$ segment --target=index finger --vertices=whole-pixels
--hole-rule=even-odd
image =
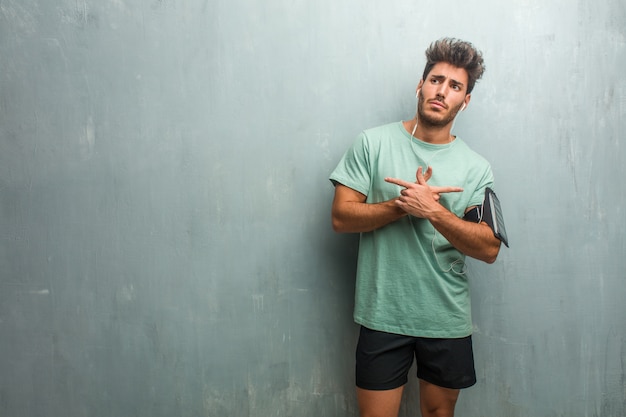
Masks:
[[[421,185],[426,185],[427,180],[425,177],[425,175],[428,175],[429,179],[432,174],[432,169],[429,165],[427,172],[426,170],[426,174],[424,174],[422,167],[420,166],[417,171],[416,174],[416,182]]]
[[[406,181],[400,179],[388,177],[386,177],[385,180],[386,182],[398,185],[403,187],[408,188],[413,185],[414,185],[414,183],[410,183]]]
[[[459,187],[451,186],[440,187],[435,186],[431,187],[430,186],[431,191],[438,194],[444,193],[455,192],[462,192],[464,188]]]

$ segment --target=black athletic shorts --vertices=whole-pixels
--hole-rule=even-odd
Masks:
[[[455,389],[468,388],[476,383],[471,336],[455,339],[422,338],[394,334],[377,331],[361,326],[360,335],[356,352],[356,385],[360,388],[370,390],[387,390],[397,388],[407,383],[409,371],[415,358],[417,365],[417,377],[438,386]]]

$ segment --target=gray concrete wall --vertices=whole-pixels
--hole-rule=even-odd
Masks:
[[[483,50],[488,69],[454,131],[492,162],[512,244],[493,265],[470,263],[479,383],[460,396],[459,416],[551,417],[622,416],[626,414],[625,200],[626,54],[626,9],[622,0],[593,1],[426,1],[148,0],[0,0],[0,414],[4,416],[260,416],[357,416],[353,384],[353,349],[357,330],[351,318],[357,236],[335,235],[330,229],[329,212],[333,190],[327,176],[360,129],[411,117],[425,49],[436,37],[455,36],[472,41]],[[400,415],[417,416],[416,383],[412,381]]]

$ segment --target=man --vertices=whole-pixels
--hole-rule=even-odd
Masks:
[[[445,38],[431,44],[426,52],[427,64],[417,87],[417,111],[414,119],[385,125],[362,132],[330,176],[336,189],[332,209],[332,222],[334,231],[361,233],[359,249],[354,319],[361,327],[356,356],[356,378],[358,402],[362,417],[394,417],[398,415],[404,385],[415,356],[420,390],[420,406],[423,416],[452,416],[460,390],[476,383],[471,340],[471,322],[469,292],[464,260],[468,256],[490,263],[494,262],[500,249],[500,241],[489,226],[478,217],[473,221],[468,220],[469,214],[482,207],[487,187],[493,187],[493,176],[489,163],[469,148],[460,138],[450,135],[454,119],[470,102],[472,89],[484,70],[482,54],[469,43],[455,39]]]

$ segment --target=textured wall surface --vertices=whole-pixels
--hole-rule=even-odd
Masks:
[[[470,262],[478,385],[462,393],[457,414],[468,417],[617,417],[626,415],[626,193],[624,187],[626,152],[626,8],[623,1],[516,0],[508,2],[423,1],[245,0],[0,0],[0,416],[205,416],[357,416],[353,382],[353,352],[357,329],[351,318],[357,236],[333,234],[330,227],[331,184],[326,178],[361,128],[413,117],[415,89],[424,64],[423,51],[433,39],[451,35],[472,41],[484,51],[488,69],[454,131],[492,162],[511,242],[494,265]],[[417,416],[416,382],[412,380],[400,415]]]

